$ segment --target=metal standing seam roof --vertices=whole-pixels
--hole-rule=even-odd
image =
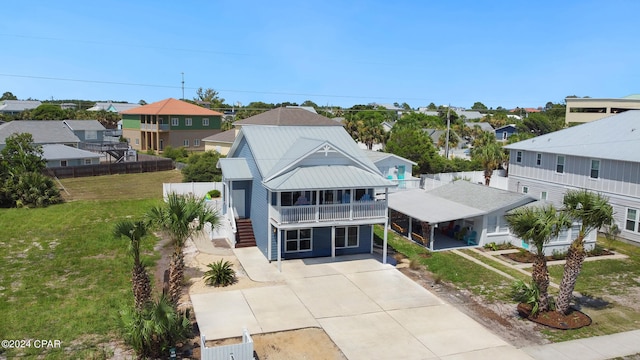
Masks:
[[[525,199],[533,199],[528,195],[495,188],[484,185],[472,183],[468,181],[461,180],[439,187],[429,191],[430,194],[453,201],[457,203],[476,208],[484,211],[489,212],[512,205],[521,203]]]
[[[265,187],[274,191],[290,191],[314,189],[332,189],[355,188],[371,188],[394,187],[397,185],[380,176],[354,166],[342,165],[324,165],[318,166],[297,167],[293,170],[264,183]]]
[[[79,143],[80,139],[61,121],[47,120],[14,120],[0,125],[0,143],[5,143],[6,138],[13,134],[24,133],[28,133],[32,135],[35,144],[58,143]]]
[[[364,149],[366,150],[362,150],[372,162],[376,163],[383,160],[391,157],[404,161],[413,165],[417,165],[417,163],[405,158],[399,156],[394,154],[377,151],[368,150]]]
[[[379,171],[375,165],[362,151],[342,126],[254,126],[242,127],[241,132],[230,151],[228,157],[232,157],[237,146],[243,138],[247,141],[261,175],[265,178],[276,165],[281,166],[285,162],[293,163],[299,160],[300,152],[292,147],[301,137],[323,142],[326,141],[365,168],[378,175]]]
[[[43,156],[44,160],[56,160],[77,159],[96,158],[100,158],[100,154],[60,144],[42,144]]]
[[[434,195],[421,189],[411,189],[413,190],[400,191],[388,194],[389,208],[400,212],[413,218],[433,224],[459,219],[473,217],[485,214],[485,211]]]
[[[107,130],[98,120],[63,120],[63,124],[64,123],[72,130]]]
[[[232,180],[252,180],[253,176],[250,170],[245,158],[219,158],[217,166],[221,169],[225,179]]]
[[[640,162],[640,110],[630,110],[625,112],[600,119],[522,141],[505,146],[506,149],[522,150],[599,159],[606,159],[635,162]]]

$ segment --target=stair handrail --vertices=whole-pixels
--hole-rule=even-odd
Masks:
[[[236,242],[236,238],[237,228],[235,217],[236,211],[235,207],[230,207],[228,210],[228,215],[231,227],[232,234],[231,235],[232,239],[231,239],[234,246],[235,246]]]

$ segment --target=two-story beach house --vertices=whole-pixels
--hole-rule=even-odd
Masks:
[[[145,151],[150,150],[163,152],[165,146],[184,147],[190,150],[204,150],[202,139],[220,132],[222,113],[214,111],[183,101],[170,98],[121,112],[122,116],[122,136],[127,139],[133,149]]]
[[[560,206],[564,195],[568,189],[585,189],[606,195],[614,209],[614,218],[621,232],[620,237],[631,241],[640,242],[640,110],[630,110],[625,112],[509,145],[504,147],[510,151],[509,172],[509,190],[527,194],[539,199],[550,201]]]
[[[341,126],[270,126],[254,125],[242,127],[226,158],[220,159],[218,165],[222,169],[224,188],[224,210],[233,222],[250,219],[255,243],[269,260],[276,260],[362,253],[371,253],[373,249],[373,224],[387,224],[387,196],[389,188],[395,187],[396,183],[388,180]],[[243,235],[237,232],[238,238],[232,238],[233,242],[240,241]]]

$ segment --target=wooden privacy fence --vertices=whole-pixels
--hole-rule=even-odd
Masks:
[[[170,159],[157,159],[159,160],[118,163],[100,164],[47,168],[42,172],[46,175],[53,176],[59,178],[66,178],[83,177],[107,175],[164,171],[174,169],[173,161]]]

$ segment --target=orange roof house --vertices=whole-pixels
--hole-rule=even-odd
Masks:
[[[190,150],[204,150],[202,139],[221,132],[222,113],[204,108],[184,101],[169,98],[164,100],[130,109],[122,112],[123,120],[123,135],[129,142],[132,148],[138,150],[160,152],[167,146],[178,147],[184,147]]]

